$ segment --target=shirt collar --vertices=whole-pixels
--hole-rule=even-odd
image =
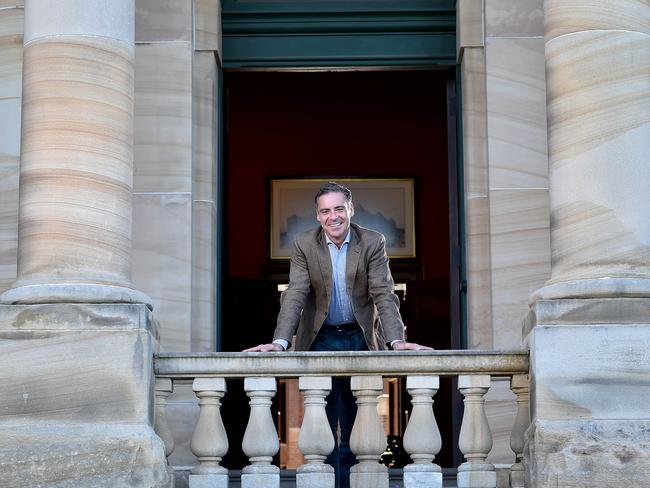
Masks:
[[[350,242],[351,228],[349,228],[345,238],[342,244],[341,243],[341,247],[345,244]],[[328,233],[325,233],[326,241],[327,245],[332,244],[336,246],[336,244],[331,240],[327,234]]]

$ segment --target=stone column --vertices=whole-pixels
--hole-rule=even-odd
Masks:
[[[547,86],[548,139],[552,256],[551,281],[534,295],[534,299],[616,297],[650,297],[650,201],[648,197],[650,140],[648,133],[650,118],[650,8],[647,3],[630,0],[607,2],[600,0],[545,0],[545,42]]]
[[[153,430],[154,396],[153,352],[156,348],[157,331],[147,296],[133,289],[130,283],[131,187],[133,150],[134,0],[26,0],[25,9],[18,271],[17,283],[0,297],[0,396],[0,478],[6,486],[145,487],[170,487],[172,482],[165,456],[165,445]]]
[[[650,486],[647,470],[650,459],[650,416],[646,405],[650,404],[650,247],[650,166],[647,159],[650,152],[650,13],[649,3],[630,0],[608,2],[601,0],[548,0],[544,1],[550,193],[552,271],[550,281],[533,295],[525,331],[531,350],[531,421],[523,458],[530,487],[567,487]]]
[[[134,0],[32,0],[25,3],[22,124],[19,201],[18,277],[13,287],[0,296],[1,303],[110,302],[125,303],[150,303],[146,295],[133,289],[130,280],[133,144],[134,48]]]

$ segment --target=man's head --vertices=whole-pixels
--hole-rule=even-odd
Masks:
[[[354,214],[354,210],[351,191],[347,188],[334,182],[329,182],[320,188],[316,195],[315,200],[317,211],[317,219],[325,232],[334,243],[339,246],[343,243],[350,227],[350,219]]]

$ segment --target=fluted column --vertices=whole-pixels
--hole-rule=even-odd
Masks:
[[[459,447],[466,460],[458,469],[457,479],[459,488],[496,488],[496,472],[494,466],[486,461],[487,456],[492,447],[492,437],[484,406],[484,396],[490,387],[491,379],[489,375],[460,375],[458,379],[458,387],[464,398],[464,411],[459,439]]]
[[[433,460],[442,447],[442,440],[432,408],[433,402],[433,397],[439,388],[439,376],[407,376],[407,390],[412,397],[412,409],[408,425],[404,434],[404,447],[414,462],[404,467],[404,488],[442,488],[442,470]]]
[[[0,298],[3,303],[109,302],[150,303],[149,298],[133,289],[130,278],[133,146],[134,66],[134,0],[27,0],[25,4],[22,123],[19,210],[18,279]]]
[[[220,412],[221,400],[226,392],[225,378],[196,378],[193,383],[193,390],[199,399],[199,417],[191,441],[191,450],[197,457],[199,464],[193,468],[189,478],[189,488],[228,488],[228,470],[220,465],[221,460],[228,450],[228,440]]]
[[[377,411],[378,397],[383,392],[383,381],[381,376],[352,376],[351,381],[351,388],[356,398],[357,412],[350,440],[350,446],[352,451],[356,456],[358,463],[351,468],[350,477],[351,488],[388,488],[388,475],[387,468],[378,462],[386,446],[386,438],[381,420]]]
[[[510,446],[516,456],[516,462],[512,465],[510,475],[510,488],[525,488],[525,482],[524,467],[522,461],[525,439],[525,433],[530,423],[529,402],[529,379],[528,375],[514,375],[511,380],[511,389],[517,398],[517,413],[511,435]]]
[[[250,464],[244,467],[241,480],[242,488],[279,488],[279,468],[271,464],[273,457],[279,450],[279,442],[277,433],[270,409],[277,387],[275,378],[257,377],[247,377],[244,383],[245,390],[250,399],[250,415],[242,443],[242,450],[250,460]]]
[[[609,297],[650,297],[650,199],[647,194],[650,183],[650,137],[650,8],[647,3],[634,0],[607,2],[600,0],[546,0],[544,4],[548,126],[549,184],[551,219],[552,273],[549,283],[534,295],[533,299]]]

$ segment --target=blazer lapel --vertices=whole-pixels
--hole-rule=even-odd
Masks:
[[[324,236],[324,232],[320,231],[318,239],[317,254],[322,277],[328,298],[331,297],[332,289],[332,268],[331,259],[328,247],[327,242]]]
[[[346,257],[346,286],[349,298],[353,296],[352,292],[354,285],[357,269],[360,257],[360,239],[356,230],[351,225],[350,230],[350,240],[348,250]]]

